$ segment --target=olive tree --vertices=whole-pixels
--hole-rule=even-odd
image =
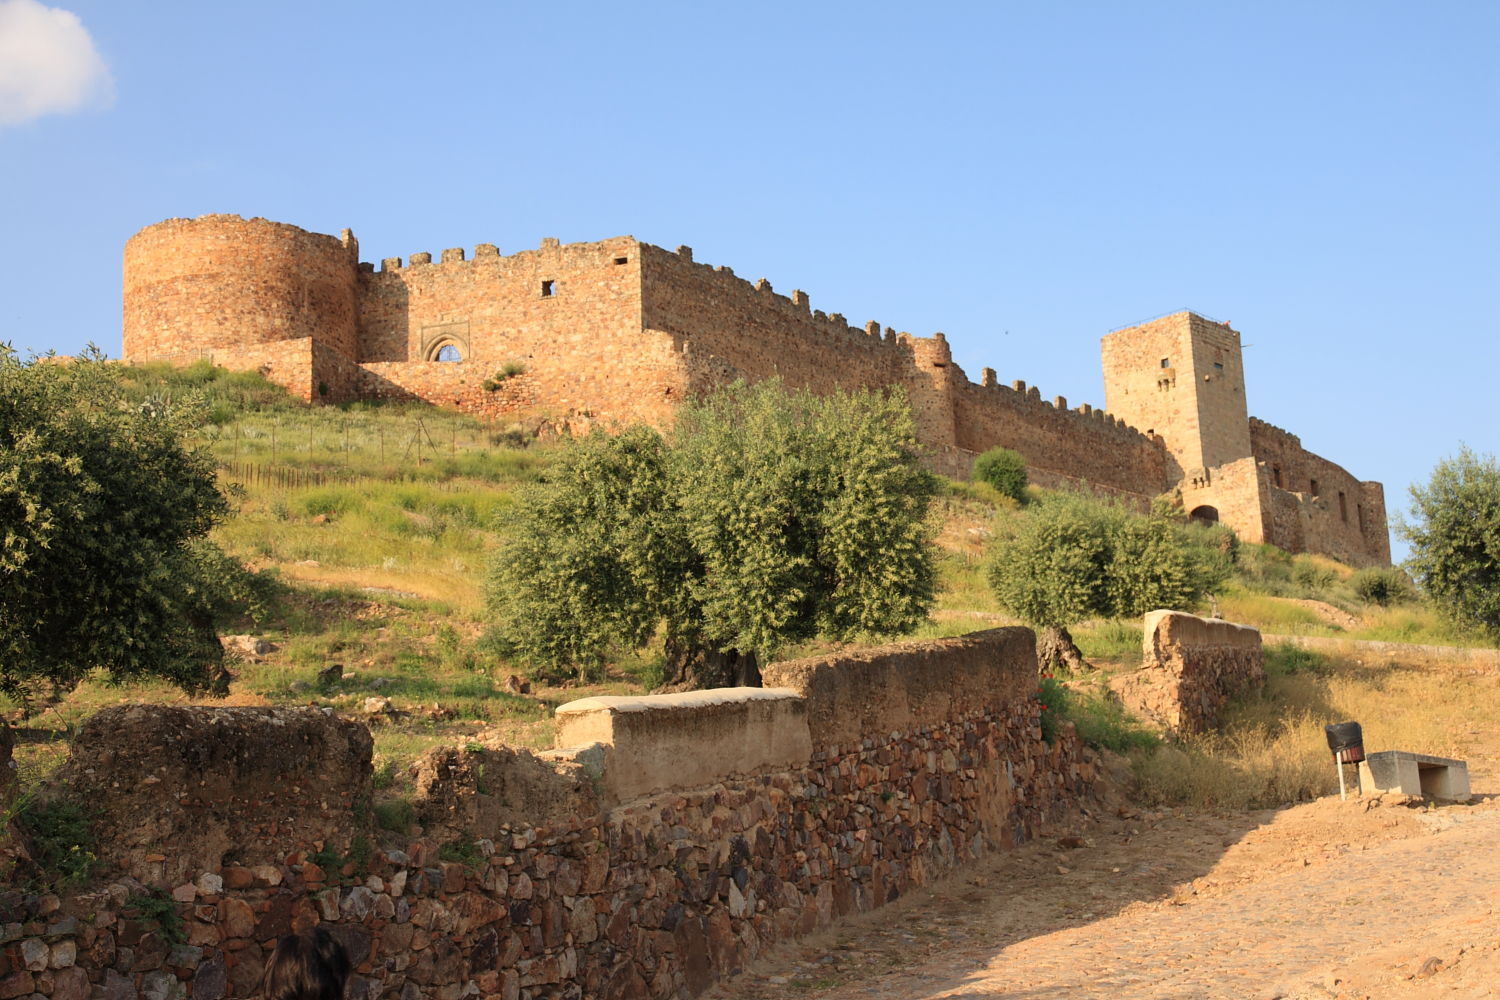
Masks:
[[[638,426],[613,436],[599,431],[572,444],[545,481],[526,496],[490,574],[489,604],[502,644],[523,661],[545,668],[596,671],[614,649],[642,647],[660,635],[665,652],[664,683],[675,688],[760,684],[759,663],[785,645],[819,636],[837,639],[902,633],[923,621],[934,597],[936,579],[927,514],[937,481],[918,464],[916,433],[904,400],[899,395],[867,393],[821,397],[786,390],[774,382],[737,384],[683,408],[669,436]]]
[[[1137,617],[1154,608],[1189,607],[1226,576],[1227,566],[1217,553],[1189,536],[1191,529],[1162,517],[1143,517],[1118,506],[1075,494],[1053,494],[1021,513],[1003,519],[991,547],[988,577],[999,603],[1008,610],[1040,630],[1038,656],[1045,670],[1073,669],[1084,665],[1083,658],[1067,628],[1091,618]]]
[[[1463,447],[1455,457],[1438,462],[1428,483],[1410,486],[1410,519],[1399,519],[1396,530],[1411,544],[1411,555],[1406,565],[1421,588],[1454,623],[1483,633],[1493,641],[1500,642],[1500,469],[1493,455],[1480,456]]]
[[[206,541],[207,532],[229,511],[211,459],[184,443],[185,420],[181,408],[157,402],[129,403],[122,392],[117,369],[92,351],[82,359],[21,358],[7,345],[0,345],[0,692],[24,698],[41,687],[70,690],[90,671],[101,667],[113,681],[158,676],[193,691],[222,681],[222,653],[213,626],[223,601],[212,577],[224,571],[225,557]]]

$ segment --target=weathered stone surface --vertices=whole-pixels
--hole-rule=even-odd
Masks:
[[[1217,727],[1222,710],[1229,700],[1259,689],[1265,682],[1264,657],[1258,629],[1161,609],[1147,614],[1144,619],[1143,664],[1139,671],[1115,677],[1110,684],[1127,707],[1175,734],[1190,735],[1209,731]]]
[[[1034,664],[1022,629],[865,652],[846,658],[769,667],[800,684],[813,715],[859,717],[867,733],[846,728],[818,741],[798,765],[747,776],[730,771],[714,780],[628,801],[603,814],[591,793],[568,799],[578,811],[551,812],[546,821],[456,832],[480,859],[463,864],[440,860],[442,840],[422,839],[379,855],[367,872],[315,872],[304,847],[249,867],[235,860],[218,871],[220,886],[193,874],[191,900],[178,903],[188,943],[168,949],[160,921],[126,905],[141,891],[124,881],[81,908],[94,924],[61,917],[5,929],[18,962],[30,941],[49,966],[57,949],[94,935],[92,947],[76,949],[74,966],[40,970],[6,981],[15,998],[72,988],[76,969],[98,980],[97,1000],[166,1000],[245,1000],[258,996],[265,956],[279,935],[321,925],[345,946],[360,976],[349,1000],[469,1000],[474,997],[686,996],[745,966],[769,943],[826,926],[839,915],[867,911],[992,850],[1026,839],[1088,789],[1094,766],[1066,726],[1051,746],[1040,738]],[[461,782],[443,785],[476,794],[490,775],[482,758],[464,750],[465,772]],[[952,686],[947,696],[925,674],[934,672]]]
[[[217,872],[229,856],[242,863],[273,862],[317,839],[343,851],[362,829],[352,803],[370,793],[371,738],[366,728],[311,709],[227,708],[130,705],[106,708],[85,723],[57,780],[97,807],[99,840],[112,845],[112,856],[127,859],[127,873],[153,884],[180,884],[204,872]],[[159,863],[142,860],[165,844],[171,848]]]

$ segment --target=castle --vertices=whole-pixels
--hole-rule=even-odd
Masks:
[[[1111,333],[1101,340],[1107,411],[1046,399],[1022,381],[1003,387],[988,367],[974,383],[954,364],[944,334],[919,337],[812,309],[806,293],[777,294],[764,279],[752,284],[726,268],[696,263],[688,246],[670,251],[626,237],[568,245],[545,239],[538,249],[502,255],[493,244],[480,244],[468,260],[463,248],[367,264],[350,230],[337,238],[258,218],[213,215],[149,225],[127,241],[124,254],[123,351],[126,361],[208,359],[226,368],[258,369],[305,400],[416,399],[493,418],[510,412],[546,412],[580,425],[596,420],[668,424],[679,402],[734,379],[779,376],[790,386],[818,390],[904,387],[933,468],[966,476],[974,455],[1000,444],[1024,455],[1033,483],[1088,490],[1144,505],[1153,496],[1178,488],[1192,517],[1229,524],[1243,540],[1272,543],[1288,551],[1322,553],[1355,565],[1386,565],[1391,561],[1383,489],[1302,448],[1297,436],[1248,416],[1239,335],[1227,326],[1185,311]]]

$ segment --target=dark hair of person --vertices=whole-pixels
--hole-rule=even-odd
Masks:
[[[345,948],[320,926],[308,934],[294,934],[281,937],[267,964],[262,985],[262,1000],[342,1000],[345,985],[352,967]]]

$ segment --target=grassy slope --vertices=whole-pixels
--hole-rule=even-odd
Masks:
[[[225,480],[244,485],[239,515],[217,531],[219,543],[257,568],[272,567],[291,588],[272,620],[243,626],[277,645],[261,662],[240,663],[231,703],[312,703],[362,715],[366,698],[387,697],[402,715],[375,728],[377,763],[386,773],[434,743],[497,739],[517,744],[550,745],[552,709],[564,701],[600,693],[640,692],[656,666],[649,653],[622,658],[603,685],[535,686],[527,697],[504,690],[511,667],[483,648],[482,580],[497,539],[498,519],[549,463],[557,445],[540,444],[517,428],[498,428],[429,407],[305,407],[257,377],[199,366],[185,371],[133,368],[128,379],[138,398],[200,399],[208,415],[201,441],[223,463]],[[1277,674],[1261,707],[1235,719],[1220,742],[1158,753],[1082,679],[1071,710],[1098,741],[1124,749],[1136,746],[1146,787],[1162,797],[1207,800],[1224,795],[1170,784],[1163,774],[1197,773],[1208,788],[1223,778],[1222,767],[1251,767],[1252,747],[1301,747],[1286,759],[1312,760],[1312,712],[1336,707],[1345,714],[1391,710],[1375,693],[1392,689],[1392,678],[1347,670],[1341,661],[1323,661],[1314,692],[1295,670]],[[1350,569],[1318,556],[1290,556],[1264,546],[1242,546],[1240,573],[1215,600],[1221,616],[1279,632],[1445,644],[1464,642],[1430,609],[1415,603],[1388,609],[1364,606],[1349,585]],[[982,485],[954,483],[934,510],[943,592],[923,636],[951,635],[1009,622],[985,584],[984,552],[995,518],[1012,515],[1016,506]],[[28,724],[34,730],[63,730],[105,705],[126,700],[183,701],[181,694],[160,684],[115,688],[92,681]],[[1141,633],[1136,623],[1099,622],[1074,630],[1085,654],[1107,672],[1139,664]],[[316,673],[331,662],[344,666],[344,679],[320,688]],[[1297,797],[1298,780],[1287,771],[1268,795]],[[22,749],[22,766],[45,767],[45,748]],[[1199,754],[1194,770],[1171,754]],[[785,652],[795,656],[828,648],[813,644]]]

